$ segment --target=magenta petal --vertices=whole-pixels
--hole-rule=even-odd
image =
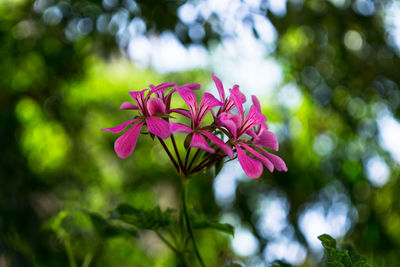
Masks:
[[[148,99],[153,93],[163,92],[169,87],[177,86],[176,85],[176,83],[166,82],[167,83],[162,83],[156,86],[152,85],[152,84],[148,86],[151,88],[151,89],[148,95],[147,94]]]
[[[269,131],[264,131],[258,136],[259,138],[254,141],[255,144],[270,148],[276,150],[274,151],[278,151],[279,147],[279,144],[275,134]]]
[[[263,170],[263,166],[262,163],[246,155],[246,154],[237,144],[235,147],[236,147],[239,162],[247,176],[251,178],[257,178],[261,176]]]
[[[252,105],[240,129],[240,133],[238,135],[240,136],[247,132],[250,129],[256,126],[256,125],[263,124],[266,122],[266,117],[261,113],[260,113],[254,105]]]
[[[234,154],[232,148],[220,139],[213,134],[207,131],[201,131],[201,133],[207,137],[212,142],[216,145],[223,151],[231,158],[235,157],[234,156]]]
[[[263,124],[265,123],[267,119],[266,118],[258,109],[255,105],[252,105],[250,108],[249,112],[246,118],[246,121],[250,121],[255,124],[253,125]]]
[[[174,132],[181,133],[191,133],[192,131],[193,130],[189,127],[185,125],[177,123],[171,122],[170,121],[171,131],[172,133],[176,133]]]
[[[233,100],[236,108],[237,108],[241,121],[243,121],[244,113],[243,107],[243,103],[241,102],[239,94],[231,89],[229,90],[231,95],[230,96]]]
[[[201,85],[197,83],[187,83],[189,84],[185,84],[180,87],[184,87],[192,90],[196,90],[200,89]]]
[[[189,147],[195,147],[206,151],[210,153],[215,153],[215,150],[209,146],[206,140],[201,134],[195,133],[193,136],[190,144]]]
[[[144,89],[140,91],[129,91],[129,93],[135,101],[136,101],[138,97],[144,97],[145,90],[146,91],[149,89]],[[137,104],[139,104],[138,102]]]
[[[222,113],[219,117],[218,115],[218,119],[221,123],[224,126],[230,131],[235,139],[237,138],[237,130],[238,128],[234,120],[232,120],[230,116],[228,116],[232,114]]]
[[[256,140],[260,139],[259,138],[259,137],[253,130],[249,130],[245,133],[247,134],[251,137],[255,139]]]
[[[131,154],[135,147],[139,133],[143,124],[143,122],[141,122],[134,125],[126,132],[117,139],[114,144],[114,149],[118,157],[122,158],[126,158]]]
[[[245,103],[246,101],[246,97],[239,89],[239,85],[234,85],[232,89],[232,90],[234,93],[238,98],[241,103]]]
[[[268,152],[265,150],[261,148],[259,148],[260,151],[264,153],[273,164],[276,170],[277,169],[279,171],[287,171],[288,169],[284,161],[279,157],[273,154]]]
[[[225,100],[225,94],[224,90],[223,85],[220,79],[212,73],[211,75],[217,88],[218,92],[220,96],[220,99],[223,103]]]
[[[222,125],[224,126],[230,131],[234,138],[235,140],[237,137],[237,128],[235,124],[232,120],[221,120]]]
[[[169,113],[174,112],[182,115],[188,118],[191,118],[191,113],[188,111],[184,109],[178,108],[174,109],[170,109],[169,112]]]
[[[136,119],[132,120],[130,120],[123,123],[117,126],[110,128],[101,129],[101,131],[110,131],[116,133],[118,133],[125,129],[126,127],[127,126],[132,123],[138,120]]]
[[[129,102],[123,102],[120,106],[120,110],[138,110],[139,108],[135,105]]]
[[[146,109],[145,104],[144,93],[148,90],[146,89],[139,91],[129,91],[129,93],[135,101],[140,110],[142,110],[142,112]]]
[[[234,122],[237,128],[239,128],[241,126],[242,122],[240,116],[236,114],[229,113],[228,116],[229,119]]]
[[[176,83],[166,82],[167,83],[162,83],[156,86],[154,89],[159,90],[168,89],[166,88],[176,86]]]
[[[257,97],[253,95],[252,96],[252,100],[253,104],[257,109],[260,113],[262,112],[260,103]]]
[[[203,97],[200,104],[199,109],[200,110],[202,109],[207,110],[211,109],[217,106],[223,106],[223,103],[214,97],[212,94],[208,93],[204,93]]]
[[[201,122],[209,110],[217,106],[223,106],[223,103],[215,98],[212,94],[208,93],[204,93],[203,97],[199,106],[198,112],[198,116],[196,118],[197,122]]]
[[[245,144],[241,144],[242,147],[248,151],[263,163],[266,168],[271,172],[273,172],[274,168],[274,166],[272,162],[267,158],[256,151],[256,150]]]
[[[163,102],[160,98],[150,98],[147,102],[147,109],[150,115],[151,116],[157,113],[161,113],[164,114],[166,110],[165,104]]]
[[[170,124],[166,121],[161,118],[153,116],[146,118],[146,122],[147,126],[149,132],[154,134],[154,135],[158,136],[163,139],[168,138],[171,134]]]
[[[177,88],[177,90],[180,95],[186,103],[188,105],[189,109],[192,114],[193,118],[195,116],[197,108],[197,101],[196,96],[193,91],[187,88]]]

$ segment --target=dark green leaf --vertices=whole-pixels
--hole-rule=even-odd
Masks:
[[[192,214],[190,215],[193,228],[198,229],[204,229],[208,228],[213,229],[227,233],[233,236],[234,236],[234,228],[232,225],[228,224],[220,223],[217,221],[208,220],[205,216],[194,215]]]
[[[97,213],[87,212],[96,231],[100,236],[106,237],[110,237],[122,235],[135,235],[137,234],[135,230],[131,229],[111,223],[98,214]]]
[[[330,236],[325,234],[318,237],[321,241],[324,248],[327,254],[328,260],[327,266],[332,267],[355,267],[353,266],[362,267],[372,267],[365,260],[362,256],[358,255],[352,248],[344,249],[336,249],[336,240]]]
[[[271,266],[272,267],[289,267],[293,266],[280,260],[276,260],[278,261],[274,261]]]
[[[135,208],[128,204],[120,204],[117,208],[112,214],[112,218],[120,220],[124,222],[135,226],[142,229],[156,230],[160,228],[168,226],[172,223],[171,210],[168,210],[164,212],[158,206],[152,209],[147,210]]]
[[[184,146],[187,150],[188,149],[192,139],[192,135],[194,134],[191,133],[187,135],[184,141]]]
[[[325,249],[330,248],[336,249],[336,240],[334,239],[330,236],[326,234],[325,234],[318,236],[318,238],[322,243],[322,245]]]
[[[222,160],[217,161],[215,165],[215,177],[219,174],[222,169],[222,168],[224,164],[224,159],[220,159]]]

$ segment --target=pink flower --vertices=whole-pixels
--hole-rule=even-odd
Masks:
[[[216,117],[225,112],[230,112],[235,106],[232,94],[227,98],[225,97],[225,93],[223,85],[220,79],[212,73],[211,75],[217,88],[220,97],[220,101],[224,103],[220,108],[217,113]],[[238,85],[234,85],[232,91],[236,94],[242,104],[246,102],[246,98],[244,94],[240,92],[239,87]]]
[[[267,126],[265,126],[266,118],[261,112],[261,108],[256,97],[252,97],[253,103],[246,117],[244,117],[243,105],[236,93],[231,90],[234,102],[239,114],[227,113],[222,113],[220,116],[221,123],[227,128],[232,135],[231,143],[235,146],[238,158],[241,165],[247,176],[251,178],[256,178],[260,177],[263,171],[263,164],[269,171],[273,172],[274,168],[280,171],[287,171],[286,163],[279,157],[266,151],[263,147],[267,147],[278,151],[278,142],[276,136],[271,132],[269,132]],[[251,139],[241,138],[244,134],[251,136]],[[244,150],[247,151],[256,158],[249,157]],[[258,128],[256,131],[252,130]]]
[[[161,97],[149,98],[154,93],[160,95],[160,92],[165,92],[166,88],[176,85],[172,83],[163,83],[151,89],[145,98],[144,94],[149,89],[145,89],[141,91],[131,91],[129,93],[135,101],[137,105],[135,105],[129,102],[123,102],[120,107],[120,109],[125,109],[138,110],[139,115],[135,119],[127,121],[115,127],[103,129],[101,131],[110,131],[116,133],[118,133],[125,129],[128,125],[133,124],[133,126],[116,140],[114,144],[114,149],[119,158],[126,158],[131,154],[134,149],[140,132],[143,125],[146,124],[149,132],[163,139],[168,138],[171,134],[170,123],[163,118],[167,116],[167,109],[165,101]]]
[[[178,92],[183,99],[189,107],[189,112],[191,120],[191,126],[189,127],[185,125],[177,123],[171,122],[171,128],[172,132],[192,133],[192,138],[189,147],[195,147],[206,151],[210,153],[215,153],[214,149],[210,147],[205,138],[206,137],[223,151],[231,158],[233,158],[233,153],[232,148],[206,129],[201,127],[202,121],[207,113],[213,108],[217,106],[221,106],[224,104],[219,101],[212,95],[208,93],[205,93],[198,107],[197,100],[196,96],[193,91],[189,89],[184,87],[179,87],[181,88],[176,88]]]

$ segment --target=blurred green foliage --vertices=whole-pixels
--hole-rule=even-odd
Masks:
[[[195,70],[178,73],[158,74],[150,69],[137,69],[124,55],[124,45],[116,41],[116,27],[103,28],[95,23],[103,15],[107,19],[123,9],[129,11],[129,18],[141,17],[145,22],[149,36],[167,30],[175,32],[182,43],[191,43],[187,28],[178,18],[177,9],[184,1],[108,1],[117,4],[108,6],[100,1],[23,1],[0,0],[0,228],[0,266],[174,266],[176,262],[173,252],[161,244],[153,232],[131,228],[124,224],[111,224],[105,219],[122,201],[148,211],[159,204],[162,212],[178,206],[178,180],[171,165],[160,146],[145,136],[141,136],[133,156],[126,160],[119,160],[112,151],[116,135],[101,133],[99,129],[115,125],[130,118],[129,112],[118,111],[120,102],[129,100],[128,90],[137,90],[169,80],[181,84],[191,82],[210,83],[209,70]],[[396,266],[399,261],[400,240],[399,165],[383,147],[379,139],[378,119],[385,110],[398,119],[400,115],[400,64],[399,53],[387,40],[383,10],[391,1],[375,1],[376,12],[369,15],[361,14],[354,9],[355,1],[344,1],[344,7],[338,7],[331,1],[288,1],[286,15],[278,16],[265,9],[261,9],[277,30],[278,38],[273,55],[284,68],[285,77],[281,87],[292,83],[300,89],[302,102],[298,108],[283,105],[278,101],[280,89],[274,99],[265,99],[264,112],[278,134],[281,143],[279,155],[285,158],[289,173],[266,173],[259,180],[239,182],[234,201],[226,206],[218,206],[213,195],[213,174],[211,170],[200,177],[194,177],[189,190],[190,208],[207,217],[198,220],[198,224],[231,233],[229,226],[216,224],[214,219],[226,214],[235,214],[246,228],[250,229],[260,243],[255,257],[260,257],[272,238],[264,235],[257,226],[258,199],[277,192],[283,195],[289,204],[287,232],[292,233],[307,250],[307,259],[302,266],[317,266],[319,257],[309,246],[299,224],[301,214],[321,202],[327,213],[336,200],[349,208],[350,228],[345,238],[374,266]],[[209,266],[232,265],[250,260],[232,253],[229,234],[199,229],[196,233],[200,250]],[[367,181],[366,165],[370,157],[379,157],[390,169],[390,181],[380,188]],[[209,20],[201,21],[205,29],[203,44],[211,46],[225,36],[217,27],[223,20],[214,15]],[[91,18],[93,31],[71,31],[69,23],[82,18]],[[63,13],[62,19],[44,16],[41,4],[59,5]]]

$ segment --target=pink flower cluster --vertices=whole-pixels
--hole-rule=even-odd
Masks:
[[[188,175],[199,171],[203,168],[211,165],[227,156],[231,159],[238,158],[240,164],[248,177],[253,178],[259,178],[263,171],[263,165],[271,172],[275,169],[279,171],[287,171],[286,165],[281,158],[269,152],[264,148],[278,150],[278,141],[275,135],[269,131],[266,124],[267,118],[262,114],[260,103],[256,97],[252,95],[252,104],[246,116],[243,105],[246,101],[246,97],[240,92],[238,84],[229,89],[229,97],[225,95],[223,85],[219,78],[211,74],[219,93],[219,100],[209,93],[204,93],[199,105],[194,91],[200,88],[199,84],[193,83],[180,86],[174,83],[163,83],[157,86],[151,85],[149,89],[129,92],[136,104],[125,102],[121,104],[120,109],[129,110],[137,110],[138,115],[131,120],[125,122],[118,126],[101,130],[103,131],[120,132],[130,125],[132,126],[114,142],[114,149],[119,158],[127,158],[133,151],[142,128],[146,126],[149,133],[160,141],[179,172]],[[185,133],[187,143],[185,164],[181,159],[172,133]],[[171,102],[172,96],[177,93],[187,103],[188,109],[171,108]],[[169,138],[172,140],[178,161],[174,159],[163,139]],[[200,151],[206,151],[203,159],[195,168],[191,167]],[[174,113],[187,117],[188,123],[175,122],[176,118],[170,115]],[[204,125],[203,121],[208,112],[213,116],[213,122],[209,125]],[[197,153],[193,156],[190,164],[187,164],[191,148],[198,148]]]

